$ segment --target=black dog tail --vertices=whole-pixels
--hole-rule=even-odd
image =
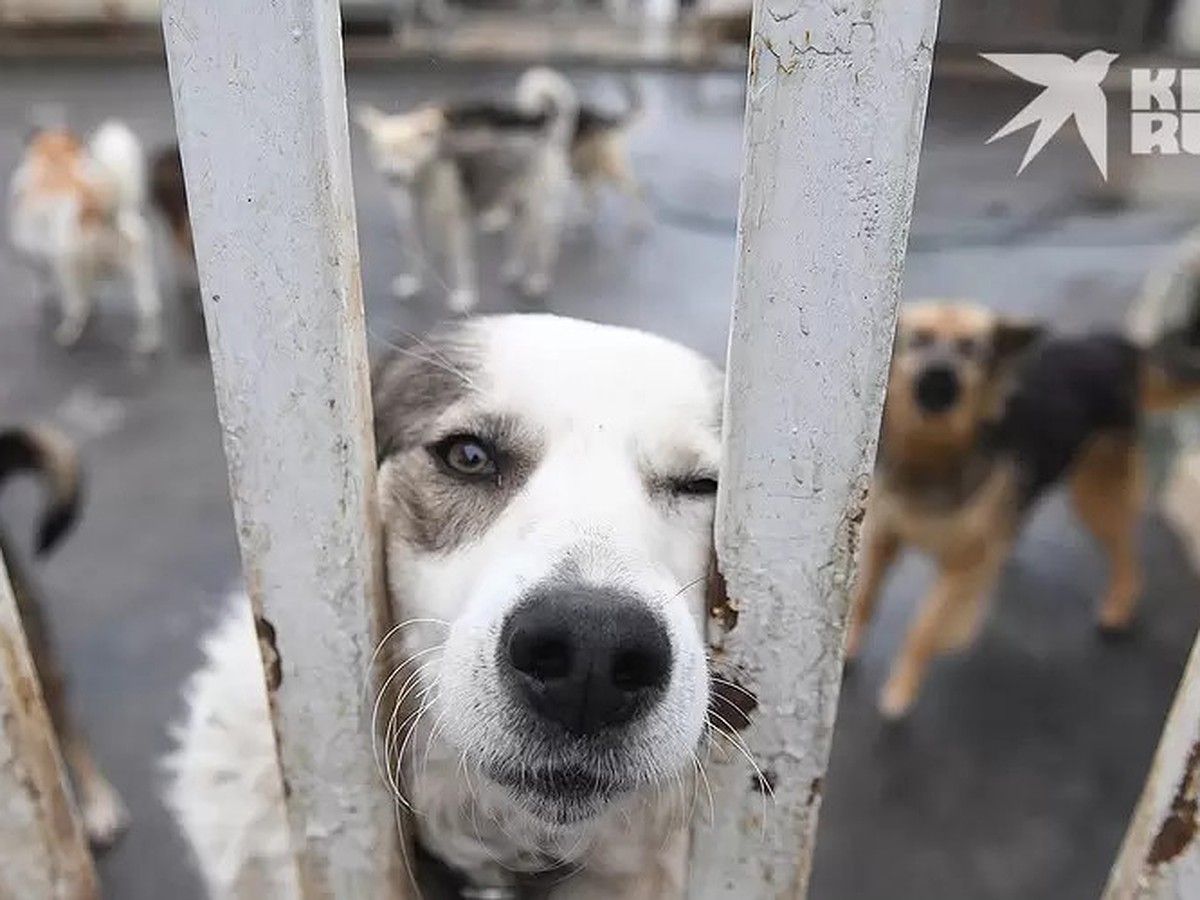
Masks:
[[[45,488],[47,501],[38,530],[36,550],[41,555],[54,548],[71,529],[77,520],[82,496],[82,477],[77,455],[72,443],[65,435],[41,425],[0,430],[0,486],[14,473],[35,473],[41,476]]]

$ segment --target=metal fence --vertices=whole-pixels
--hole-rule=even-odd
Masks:
[[[797,15],[758,15],[751,47],[736,279],[727,372],[724,452],[715,543],[731,606],[713,618],[713,664],[758,696],[745,735],[749,758],[714,759],[708,772],[716,814],[692,830],[689,898],[802,898],[806,891],[840,682],[847,598],[873,459],[910,220],[937,19],[937,0],[792,0]],[[240,544],[251,601],[275,625],[277,646],[296,675],[270,687],[281,769],[289,787],[289,817],[304,898],[402,898],[408,893],[390,794],[375,781],[368,717],[359,694],[385,613],[373,496],[374,458],[338,10],[336,0],[167,0],[165,30]],[[46,815],[63,816],[62,780],[27,678],[7,677],[0,684],[0,711],[31,708],[36,740],[0,728],[0,838],[22,850],[22,866],[0,873],[6,897],[86,897],[95,889],[73,823],[46,837]],[[1200,896],[1200,870],[1190,843],[1196,828],[1196,727],[1200,677],[1194,657],[1107,898]],[[31,672],[16,622],[0,592],[0,639],[18,671]],[[820,476],[820,490],[796,494],[796,467]],[[48,758],[52,762],[36,790],[23,775]],[[753,771],[770,772],[774,795],[766,802]],[[47,891],[48,878],[72,886]],[[358,736],[330,745],[327,735]]]

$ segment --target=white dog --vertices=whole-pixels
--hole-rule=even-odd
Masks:
[[[62,315],[54,336],[63,347],[77,343],[90,315],[92,287],[97,278],[116,270],[128,276],[139,319],[134,348],[141,353],[153,353],[161,344],[161,303],[153,265],[150,232],[144,212],[146,181],[144,154],[139,141],[125,125],[111,120],[98,129],[86,146],[70,131],[60,128],[40,129],[33,135],[10,184],[9,205],[10,238],[17,251],[31,264],[42,288],[52,288],[61,303]]]
[[[665,900],[682,896],[686,837],[710,699],[710,680],[702,634],[720,439],[721,376],[713,366],[687,349],[644,333],[551,316],[508,316],[465,321],[377,368],[374,389],[379,470],[378,491],[388,566],[388,590],[397,620],[409,618],[393,637],[401,661],[393,681],[421,711],[400,751],[403,795],[416,812],[417,838],[427,850],[464,874],[476,889],[512,890],[537,873],[557,872],[549,894],[555,900]],[[208,642],[208,663],[191,685],[168,795],[215,898],[294,897],[286,827],[254,631],[244,599]],[[379,713],[389,751],[398,743],[390,707]]]

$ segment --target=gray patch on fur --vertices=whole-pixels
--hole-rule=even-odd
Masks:
[[[471,379],[479,376],[477,362],[480,349],[470,336],[469,327],[460,327],[431,337],[412,350],[397,351],[377,367],[374,378],[375,425],[384,526],[390,540],[401,540],[426,552],[447,552],[484,534],[528,480],[542,454],[542,439],[512,415],[474,415],[435,431],[435,424],[446,410],[472,393]],[[480,479],[467,479],[446,469],[430,450],[432,444],[454,433],[478,436],[494,449],[496,475]]]

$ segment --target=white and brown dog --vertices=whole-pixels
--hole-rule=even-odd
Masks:
[[[57,294],[63,312],[54,337],[62,346],[73,346],[80,338],[91,312],[91,289],[98,278],[116,270],[124,274],[130,282],[139,322],[134,344],[138,353],[153,353],[161,344],[161,302],[153,264],[150,232],[144,213],[146,182],[144,152],[136,137],[125,125],[111,120],[100,127],[86,144],[65,128],[44,128],[34,132],[9,186],[9,233],[15,249],[30,264],[39,281],[39,290],[49,287]]]
[[[548,896],[559,899],[664,900],[681,896],[693,778],[709,731],[710,676],[702,637],[720,443],[722,382],[719,370],[689,350],[645,333],[550,316],[509,316],[467,320],[379,366],[374,381],[380,506],[386,550],[388,590],[396,617],[407,621],[394,638],[402,658],[394,681],[421,710],[399,755],[403,795],[416,812],[417,838],[425,849],[462,873],[475,889],[512,890],[537,873],[557,872]],[[214,897],[294,897],[283,804],[254,629],[244,598],[207,643],[208,663],[190,685],[168,795]]]

